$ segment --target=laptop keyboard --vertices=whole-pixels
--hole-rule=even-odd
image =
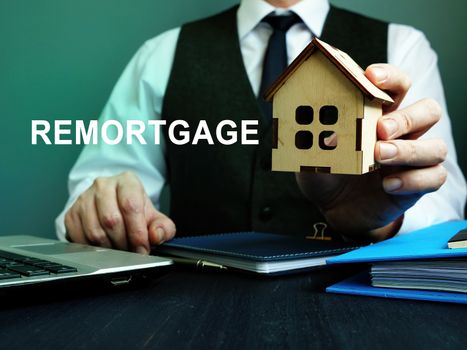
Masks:
[[[76,268],[41,259],[0,250],[0,280],[13,279],[13,278],[41,276],[55,274],[60,274],[73,272],[77,272]]]

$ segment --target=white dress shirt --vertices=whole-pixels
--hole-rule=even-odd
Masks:
[[[388,62],[402,69],[412,80],[413,84],[401,107],[409,105],[425,97],[431,97],[439,102],[443,110],[443,118],[422,137],[425,138],[443,138],[447,144],[449,152],[444,165],[449,173],[447,181],[438,191],[425,195],[411,208],[406,212],[400,232],[407,232],[439,222],[462,218],[466,196],[466,182],[456,162],[456,156],[443,89],[437,65],[437,56],[422,32],[407,26],[390,23],[388,37]],[[141,47],[127,66],[115,87],[100,117],[102,122],[109,119],[119,120],[124,124],[127,119],[140,119],[144,121],[160,119],[163,101],[173,61],[180,27],[163,33],[148,41]],[[134,171],[140,178],[148,195],[157,207],[161,191],[166,181],[165,147],[163,137],[160,145],[151,145],[131,144],[107,145],[101,142],[97,145],[86,145],[70,173],[68,187],[70,196],[63,211],[56,220],[57,237],[65,239],[64,215],[81,193],[91,186],[95,178],[101,176],[111,176],[127,170]],[[257,95],[259,89],[264,55],[272,29],[266,24],[260,23],[261,19],[273,11],[279,14],[285,9],[276,9],[263,0],[242,0],[237,15],[238,32],[245,67],[251,84]],[[328,0],[303,0],[289,9],[300,16],[304,23],[294,25],[289,31],[286,36],[289,64],[310,41],[313,34],[320,37],[329,8]],[[146,139],[151,139],[150,135],[144,135]]]

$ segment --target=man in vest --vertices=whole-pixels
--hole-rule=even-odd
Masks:
[[[382,240],[401,232],[406,232],[438,222],[461,218],[466,196],[465,180],[458,166],[435,55],[423,34],[411,27],[381,22],[330,6],[327,0],[243,0],[240,5],[215,16],[168,31],[145,43],[129,64],[116,86],[100,120],[114,119],[168,120],[183,119],[194,125],[203,118],[212,126],[224,119],[233,119],[239,126],[241,119],[258,119],[260,145],[175,145],[167,139],[160,145],[120,144],[113,147],[103,144],[86,146],[69,176],[70,198],[63,212],[57,219],[58,236],[72,241],[133,251],[146,254],[152,245],[162,243],[176,235],[188,235],[250,230],[299,235],[309,235],[316,223],[324,221],[335,235],[358,240]],[[345,51],[366,69],[366,75],[373,83],[390,94],[396,102],[379,121],[377,128],[379,140],[375,148],[375,158],[383,166],[381,170],[361,176],[277,173],[270,172],[270,125],[261,106],[260,98],[266,77],[266,61],[272,62],[267,52],[282,45],[271,38],[281,36],[286,39],[282,44],[289,64],[315,35]],[[161,191],[165,183],[170,183],[170,218],[157,210]]]

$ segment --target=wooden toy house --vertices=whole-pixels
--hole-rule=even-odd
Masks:
[[[320,40],[315,38],[281,75],[265,94],[265,99],[273,102],[273,135],[272,170],[298,172],[302,171],[321,172],[339,174],[362,174],[377,168],[374,159],[374,149],[376,141],[376,123],[382,115],[382,103],[394,103],[391,97],[375,86],[365,77],[364,72],[349,55]]]

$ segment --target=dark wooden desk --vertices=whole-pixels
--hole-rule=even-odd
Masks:
[[[171,271],[159,277],[150,285],[143,288],[113,292],[89,292],[82,295],[81,291],[60,289],[46,296],[18,295],[9,300],[2,298],[0,302],[0,349],[191,349],[233,348],[237,349],[278,348],[302,349],[307,348],[358,349],[390,348],[413,349],[466,348],[467,307],[457,305],[324,294],[323,287],[349,272],[329,269],[306,274],[268,279],[232,273],[215,273],[180,271]]]

